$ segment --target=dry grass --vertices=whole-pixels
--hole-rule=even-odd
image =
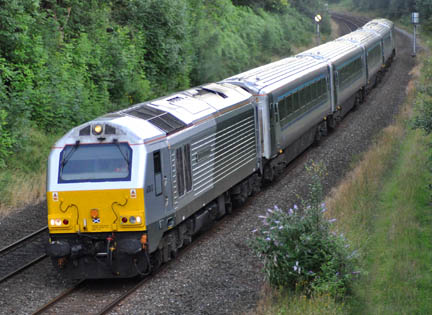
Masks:
[[[15,211],[28,205],[37,203],[45,199],[46,185],[46,176],[45,171],[42,173],[24,177],[20,176],[14,177],[11,182],[9,187],[5,191],[9,196],[8,202],[0,204],[0,216],[5,216],[10,214]]]
[[[290,293],[281,293],[281,291],[275,290],[267,286],[266,285],[263,289],[261,294],[263,298],[260,300],[256,309],[245,314],[248,315],[276,315],[274,314],[282,315],[286,314],[287,315],[330,315],[345,314],[343,303],[336,303],[333,298],[328,295],[325,295],[308,298],[303,295],[297,295]]]
[[[16,176],[12,178],[8,186],[3,193],[8,194],[8,199],[4,202],[0,204],[0,217],[9,215],[28,205],[37,203],[44,200],[46,191],[46,177],[45,170],[42,170],[40,174],[31,175],[23,176]]]
[[[0,217],[9,215],[20,210],[28,205],[35,204],[45,199],[46,185],[46,171],[47,159],[52,145],[58,137],[58,135],[46,135],[39,131],[32,129],[29,132],[30,136],[21,150],[10,156],[8,163],[8,167],[4,169],[0,169]]]

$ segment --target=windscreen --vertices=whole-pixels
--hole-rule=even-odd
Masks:
[[[130,180],[130,173],[132,157],[132,151],[130,147],[127,143],[109,143],[111,144],[69,145],[65,147],[60,156],[60,164],[59,183],[76,182],[111,181],[125,181]]]

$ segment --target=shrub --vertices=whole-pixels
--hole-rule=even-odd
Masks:
[[[286,288],[293,291],[299,291],[309,296],[313,293],[324,294],[329,294],[337,298],[341,298],[347,293],[351,280],[355,274],[354,270],[356,259],[356,251],[350,250],[347,241],[342,234],[337,234],[331,231],[331,224],[335,219],[329,220],[324,215],[326,210],[325,205],[320,203],[322,199],[322,188],[318,173],[312,175],[313,181],[310,185],[310,193],[308,201],[299,207],[295,205],[292,209],[284,211],[276,206],[272,209],[268,209],[265,215],[261,216],[263,223],[252,245],[255,252],[263,259],[266,276],[272,286]]]
[[[6,158],[11,154],[10,148],[11,149],[14,143],[14,139],[10,133],[7,129],[7,112],[1,109],[0,110],[0,169],[6,166],[5,162]]]

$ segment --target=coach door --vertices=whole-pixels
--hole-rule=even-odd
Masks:
[[[271,145],[271,153],[272,155],[276,154],[276,152],[280,147],[280,126],[278,104],[274,102],[270,103],[270,123]]]

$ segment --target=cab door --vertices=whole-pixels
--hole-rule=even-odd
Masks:
[[[167,161],[165,161],[168,154],[165,149],[160,149],[162,150],[157,150],[152,153],[153,171],[153,177],[151,180],[153,183],[153,188],[151,194],[153,194],[153,204],[157,211],[160,211],[160,214],[164,214],[167,209],[169,205],[168,193],[168,187],[167,183],[168,179],[167,168],[166,169]],[[169,160],[168,163],[169,166]]]

